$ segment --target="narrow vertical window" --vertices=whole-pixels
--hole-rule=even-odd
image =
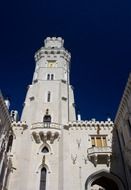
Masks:
[[[50,80],[50,74],[47,75],[47,80]]]
[[[95,147],[95,138],[93,137],[91,137],[92,147]]]
[[[54,80],[54,74],[51,74],[51,80]]]
[[[40,190],[46,190],[46,172],[47,174],[46,168],[42,168],[41,170],[40,183]]]
[[[49,92],[48,91],[47,98],[47,102],[50,102],[51,97],[51,93]]]

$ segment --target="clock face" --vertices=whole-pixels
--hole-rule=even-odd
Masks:
[[[56,60],[48,60],[48,67],[51,68],[56,67]]]

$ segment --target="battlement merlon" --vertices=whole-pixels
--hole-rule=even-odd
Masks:
[[[47,37],[44,41],[44,46],[42,47],[36,52],[34,57],[36,62],[40,60],[42,57],[46,57],[46,55],[49,59],[51,55],[55,55],[55,56],[57,55],[58,57],[58,55],[62,57],[66,60],[67,60],[68,64],[70,62],[71,56],[70,52],[67,51],[64,47],[64,40],[60,37]]]
[[[60,37],[48,37],[44,40],[45,48],[56,48],[54,47],[59,48],[63,48],[64,42],[64,40]]]
[[[19,122],[13,121],[11,125],[13,128],[16,127],[20,128],[18,129],[23,128],[23,130],[27,129],[28,127],[27,123],[22,121],[17,121]]]
[[[113,128],[114,127],[114,123],[109,119],[107,121],[103,121],[89,120],[90,121],[86,120],[84,121],[80,120],[82,121],[77,121],[69,122],[68,124],[69,128],[72,127],[97,127],[95,128],[100,127],[108,127],[106,128],[110,127]]]

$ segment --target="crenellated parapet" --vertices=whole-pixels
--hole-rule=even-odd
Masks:
[[[72,130],[79,129],[83,129],[87,130],[94,129],[102,128],[104,129],[108,129],[108,130],[113,128],[114,124],[111,120],[112,119],[107,119],[107,121],[96,121],[95,119],[91,119],[93,120],[77,121],[69,122],[68,127],[72,129]],[[65,127],[66,129],[66,126]]]
[[[44,40],[45,48],[63,48],[64,44],[64,40],[60,37],[48,37]]]
[[[69,133],[76,141],[78,145],[78,147],[79,149],[83,140],[84,145],[86,142],[87,144],[87,159],[90,161],[96,166],[99,164],[105,164],[109,167],[111,161],[112,151],[111,145],[112,143],[112,133],[114,125],[114,124],[109,118],[105,121],[96,121],[95,119],[82,121],[82,120],[77,121],[69,122],[67,126],[65,126],[63,127],[71,132]],[[84,138],[88,139],[86,140],[88,141],[84,141]],[[74,135],[74,133],[77,137],[77,140]],[[85,162],[87,161],[85,158]]]
[[[50,59],[53,58],[63,58],[68,62],[69,62],[71,58],[71,54],[65,49],[63,45],[64,45],[64,40],[60,37],[56,38],[58,37],[53,37],[51,38],[49,37],[45,39],[44,44],[45,46],[39,49],[35,54],[35,60],[36,62],[40,60],[42,58]]]
[[[15,120],[14,122],[12,122],[11,126],[12,128],[23,129],[24,130],[28,128],[26,127],[28,127],[26,122],[20,121],[16,122]]]

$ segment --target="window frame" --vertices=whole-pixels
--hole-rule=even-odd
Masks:
[[[47,80],[50,80],[50,74],[47,74],[47,78],[46,76]]]
[[[47,101],[48,103],[51,102],[51,93],[52,92],[48,91],[47,96]]]
[[[39,188],[40,190],[46,190],[46,182],[47,182],[47,169],[44,166],[41,168],[41,171],[40,171],[40,187]],[[43,172],[43,171],[45,171]],[[44,172],[46,172],[44,173]],[[43,172],[43,173],[42,173]]]
[[[97,148],[102,147],[107,147],[107,135],[91,135],[90,139],[91,137],[91,147],[99,147]],[[100,140],[99,142],[97,141]]]

